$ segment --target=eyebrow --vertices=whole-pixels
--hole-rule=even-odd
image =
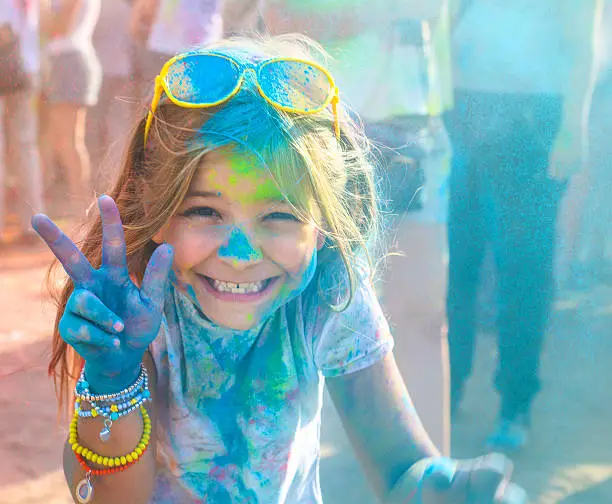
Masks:
[[[206,191],[189,191],[186,195],[186,197],[221,197],[221,192]]]
[[[208,191],[196,190],[194,191],[189,191],[185,197],[202,197],[206,198],[208,197],[215,198],[219,198],[223,196],[221,192]],[[290,204],[285,198],[281,196],[280,198],[270,198],[264,199],[259,202],[263,203],[281,203]]]

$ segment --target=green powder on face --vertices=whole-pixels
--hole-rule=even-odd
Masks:
[[[233,173],[230,176],[228,181],[230,185],[235,186],[239,184],[246,184],[249,188],[241,192],[240,197],[241,203],[248,204],[271,200],[276,201],[283,201],[285,198],[266,168],[262,166],[261,162],[255,155],[244,152],[238,152],[235,150],[228,154],[226,158]]]

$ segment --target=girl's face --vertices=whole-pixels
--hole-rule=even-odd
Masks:
[[[312,278],[316,265],[316,251],[322,247],[323,240],[312,223],[301,221],[290,205],[279,191],[268,172],[255,157],[235,153],[228,149],[219,149],[206,156],[206,161],[198,170],[178,211],[154,238],[159,243],[164,241],[172,245],[175,251],[174,270],[179,281],[186,289],[190,286],[202,310],[208,318],[219,325],[244,331],[254,326],[289,299],[304,290]]]

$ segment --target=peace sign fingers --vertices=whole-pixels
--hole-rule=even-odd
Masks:
[[[147,300],[156,308],[161,311],[163,304],[167,287],[174,254],[173,249],[170,245],[164,244],[158,247],[152,255],[147,266],[140,291],[141,298]]]
[[[36,214],[32,219],[32,225],[35,230],[45,242],[64,268],[66,272],[77,285],[85,285],[91,281],[94,273],[94,269],[73,241],[54,224],[49,217],[43,214]]]
[[[98,199],[98,201],[102,222],[103,235],[102,252],[102,266],[110,270],[120,270],[127,275],[127,264],[125,239],[122,222],[119,211],[115,202],[111,197],[104,195]]]

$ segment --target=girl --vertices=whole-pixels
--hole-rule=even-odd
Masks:
[[[441,457],[422,428],[392,356],[392,339],[369,279],[368,247],[376,236],[378,215],[372,173],[362,132],[338,103],[338,92],[330,73],[314,61],[322,56],[307,39],[282,37],[259,41],[239,39],[173,58],[161,69],[149,115],[141,120],[132,138],[121,175],[110,195],[99,198],[100,218],[93,222],[81,250],[44,215],[35,216],[33,225],[70,275],[60,299],[50,372],[57,373],[61,399],[66,400],[76,377],[75,408],[63,459],[67,481],[77,502],[125,502],[298,503],[322,502],[318,482],[319,432],[323,385],[326,381],[345,427],[379,497],[387,502],[524,502],[523,491],[509,482],[509,463],[500,455],[460,464]]]

